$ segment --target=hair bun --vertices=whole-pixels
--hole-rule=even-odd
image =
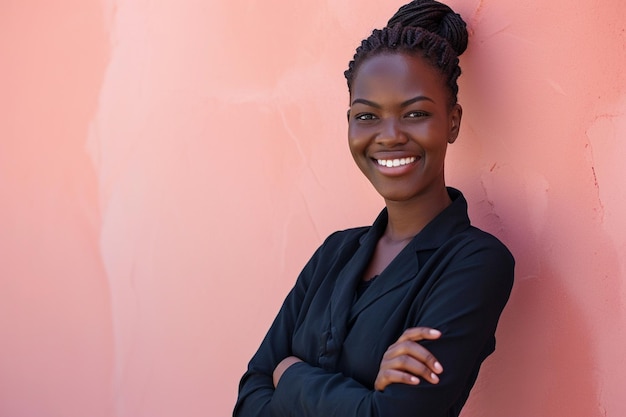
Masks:
[[[466,50],[468,42],[468,33],[464,20],[448,6],[434,0],[415,0],[403,6],[393,15],[386,26],[391,27],[399,24],[405,27],[418,27],[434,33],[447,40],[451,47],[459,56]]]

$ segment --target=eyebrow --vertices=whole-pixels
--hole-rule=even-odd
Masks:
[[[417,96],[401,103],[400,107],[406,107],[414,103],[421,101],[429,101],[435,103],[432,99],[426,96]],[[376,108],[380,108],[383,107],[379,104],[369,100],[360,98],[356,98],[358,99],[353,100],[351,104],[352,105],[359,103]]]

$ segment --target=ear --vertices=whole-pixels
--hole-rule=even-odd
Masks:
[[[450,129],[448,143],[453,144],[456,140],[460,131],[460,127],[462,116],[462,108],[460,104],[455,104],[452,109],[450,113]]]

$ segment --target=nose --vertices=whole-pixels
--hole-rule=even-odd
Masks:
[[[393,118],[389,118],[382,121],[380,125],[381,129],[376,138],[376,142],[387,147],[392,147],[397,145],[404,144],[409,140],[406,135],[402,129],[399,121]]]

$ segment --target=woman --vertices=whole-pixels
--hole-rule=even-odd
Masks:
[[[362,417],[367,416],[458,416],[476,378],[482,361],[495,350],[495,329],[512,287],[514,261],[508,250],[496,238],[471,226],[467,214],[467,203],[460,192],[444,185],[444,159],[447,146],[457,139],[463,110],[457,102],[458,57],[467,47],[466,23],[447,6],[432,0],[416,0],[402,7],[383,30],[376,30],[360,46],[346,73],[350,95],[348,117],[350,150],[357,165],[384,199],[386,207],[371,226],[337,232],[328,237],[304,268],[241,381],[234,416]]]

